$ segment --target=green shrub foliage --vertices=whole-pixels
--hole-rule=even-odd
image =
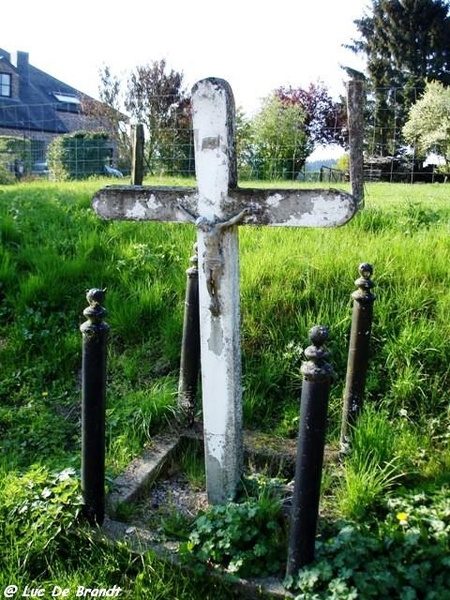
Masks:
[[[270,495],[263,494],[259,499],[249,498],[241,503],[230,502],[224,505],[213,506],[206,512],[200,514],[196,519],[188,541],[183,547],[184,553],[189,553],[199,561],[225,567],[228,571],[244,576],[260,575],[277,572],[281,567],[285,553],[285,539],[281,515],[281,504],[279,499]]]
[[[52,472],[42,466],[34,466],[21,476],[11,471],[3,476],[0,488],[0,512],[1,552],[6,564],[14,559],[21,570],[35,576],[41,573],[54,559],[72,551],[80,533],[77,524],[81,508],[81,493],[79,481],[74,470],[69,468],[58,472]]]
[[[297,576],[286,578],[285,585],[297,594],[296,599],[326,599],[347,600],[355,598],[373,599],[388,598],[405,600],[423,598],[429,600],[450,599],[450,535],[450,495],[445,487],[428,494],[411,491],[387,500],[385,518],[375,523],[340,523],[336,534],[317,543],[316,560],[313,564],[301,569]]]
[[[82,132],[57,137],[49,146],[47,158],[51,178],[60,181],[72,179],[83,179],[92,176],[103,175],[105,165],[109,165],[113,152],[112,144],[107,133],[101,132]]]

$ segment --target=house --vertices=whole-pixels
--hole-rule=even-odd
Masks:
[[[31,164],[35,166],[45,164],[47,147],[54,138],[64,134],[81,131],[105,131],[105,122],[98,117],[90,116],[85,109],[86,106],[101,105],[101,103],[30,64],[28,52],[19,51],[12,54],[0,48],[0,136],[12,136],[30,141]],[[114,162],[114,144],[111,143],[111,162]],[[7,163],[6,157],[0,155],[0,164]],[[90,112],[100,114],[101,110]]]

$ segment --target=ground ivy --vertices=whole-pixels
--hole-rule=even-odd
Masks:
[[[386,501],[386,518],[375,523],[341,523],[338,532],[329,538],[317,543],[316,560],[312,565],[302,568],[296,576],[286,578],[285,586],[296,594],[296,600],[348,600],[352,598],[363,598],[367,600],[378,598],[386,598],[404,600],[450,600],[450,492],[444,488],[429,494],[408,492]]]
[[[183,545],[181,551],[183,555],[193,557],[203,563],[224,567],[230,572],[243,576],[252,576],[273,573],[280,569],[285,555],[285,533],[281,513],[281,502],[275,497],[265,496],[261,498],[249,498],[242,502],[230,502],[224,505],[211,506],[206,512],[200,513],[194,522],[188,541]]]

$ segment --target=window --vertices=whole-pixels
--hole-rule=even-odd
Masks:
[[[73,94],[60,92],[53,92],[53,96],[56,98],[57,102],[56,107],[55,105],[56,110],[64,112],[79,113],[81,110],[81,103],[77,96]]]
[[[53,94],[58,101],[63,103],[80,105],[80,100],[75,95],[62,93],[53,92]]]
[[[6,73],[0,73],[0,96],[3,97],[11,97],[11,75]]]

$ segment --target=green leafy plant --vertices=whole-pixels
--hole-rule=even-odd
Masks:
[[[4,185],[16,183],[16,179],[13,173],[7,169],[4,165],[0,165],[0,185]]]
[[[450,598],[450,494],[446,487],[429,494],[409,492],[386,501],[386,517],[376,523],[341,522],[335,535],[317,544],[315,563],[301,569],[297,575],[286,578],[284,585],[297,594],[296,600],[324,599],[345,600],[360,598],[366,600],[384,598],[404,600],[424,599],[429,600],[441,600]]]
[[[36,466],[20,476],[12,472],[6,474],[2,481],[0,491],[0,522],[2,555],[7,563],[11,553],[19,567],[32,573],[44,568],[57,556],[61,557],[68,554],[73,550],[75,542],[81,540],[81,530],[78,526],[82,503],[79,480],[73,469],[68,468],[58,472],[51,472],[44,467]],[[9,543],[14,540],[14,545]]]
[[[47,156],[47,160],[52,179],[63,181],[70,179],[76,179],[88,177],[94,175],[102,175],[104,172],[104,166],[109,163],[112,153],[108,135],[106,132],[93,132],[82,131],[64,135],[54,139],[49,146]]]
[[[182,545],[181,551],[184,556],[190,555],[201,562],[226,568],[229,572],[245,576],[268,574],[278,571],[281,567],[285,552],[285,536],[282,521],[280,500],[271,494],[263,494],[258,498],[249,498],[242,502],[230,502],[224,505],[213,506],[207,511],[202,513],[195,519],[188,541]]]

